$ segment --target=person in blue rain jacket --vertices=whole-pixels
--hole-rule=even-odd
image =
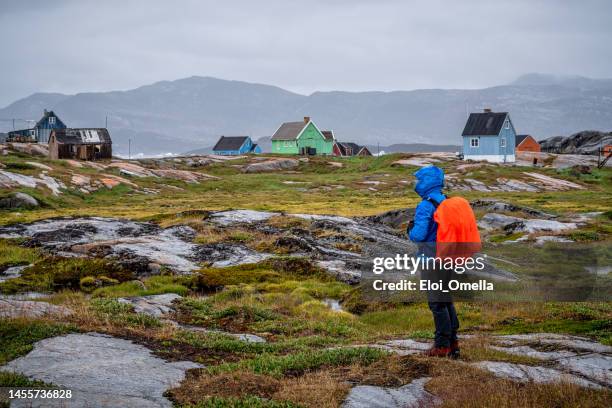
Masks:
[[[437,207],[447,197],[441,192],[444,185],[444,173],[441,168],[434,166],[428,166],[420,169],[414,174],[417,180],[414,191],[423,199],[416,207],[413,220],[409,226],[408,233],[410,240],[416,243],[436,243],[437,225],[433,218]],[[425,353],[430,356],[444,357],[448,356],[455,358],[459,357],[459,347],[457,335],[459,323],[453,301],[447,302],[431,301],[431,298],[428,304],[433,315],[435,327],[435,339],[434,346]],[[435,244],[425,245],[425,252],[429,252],[428,256],[435,256]]]

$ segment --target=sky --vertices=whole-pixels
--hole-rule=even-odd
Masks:
[[[36,92],[73,93],[130,89],[162,80],[171,80],[197,75],[270,84],[303,94],[322,91],[404,90],[426,88],[481,88],[508,83],[523,74],[532,72],[605,78],[612,76],[612,1],[604,0],[447,0],[412,1],[408,0],[213,0],[122,0],[91,1],[87,0],[1,0],[0,8],[0,107]]]

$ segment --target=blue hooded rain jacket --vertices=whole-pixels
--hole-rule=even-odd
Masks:
[[[433,215],[436,210],[436,206],[427,200],[428,197],[440,203],[446,198],[441,192],[444,182],[444,174],[443,170],[435,166],[428,166],[420,169],[414,174],[417,180],[415,187],[415,192],[419,194],[423,199],[416,208],[414,218],[414,225],[409,232],[409,237],[412,242],[436,242],[437,224],[433,219]]]

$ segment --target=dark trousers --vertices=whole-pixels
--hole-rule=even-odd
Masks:
[[[429,302],[428,304],[433,315],[435,327],[435,347],[449,347],[452,342],[457,341],[457,332],[459,328],[459,322],[453,302]]]

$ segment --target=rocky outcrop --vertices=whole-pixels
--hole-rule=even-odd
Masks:
[[[34,143],[9,143],[8,145],[12,150],[34,156],[42,156],[47,157],[49,153],[48,149],[45,145]]]
[[[275,171],[288,170],[292,169],[297,167],[299,163],[298,160],[292,159],[274,159],[272,160],[267,160],[262,162],[249,164],[243,167],[242,171],[245,173],[254,173]]]
[[[555,218],[556,216],[542,211],[527,207],[517,205],[506,202],[493,199],[479,199],[471,202],[470,203],[473,209],[480,209],[496,213],[511,212],[521,212],[536,217],[548,219]]]
[[[31,196],[24,193],[18,192],[6,197],[0,199],[0,209],[30,208],[36,207],[40,206],[37,200]]]
[[[487,213],[478,223],[479,227],[488,230],[501,229],[508,233],[523,232],[529,233],[542,232],[558,232],[577,228],[577,223],[565,223],[553,220],[537,219],[528,219],[509,216],[503,214]]]
[[[588,130],[579,132],[567,137],[559,136],[549,138],[539,142],[541,147],[542,152],[569,154],[585,154],[594,155],[598,153],[598,149],[603,146],[612,144],[612,132],[604,132]]]
[[[202,367],[198,364],[185,361],[167,362],[155,356],[146,348],[129,341],[95,333],[74,334],[42,340],[34,345],[34,349],[29,354],[7,363],[1,370],[21,373],[31,378],[53,384],[63,388],[72,390],[73,396],[70,400],[54,400],[39,400],[14,402],[12,406],[44,407],[53,406],[82,407],[86,406],[99,407],[172,407],[171,402],[163,395],[166,390],[177,386],[184,379],[186,370]]]
[[[38,178],[22,174],[9,172],[10,171],[0,170],[0,187],[12,189],[12,188],[23,187],[36,188],[38,185],[42,185],[50,189],[54,195],[58,195],[61,193],[60,189],[65,188],[64,184],[49,176],[43,173],[40,174]]]

